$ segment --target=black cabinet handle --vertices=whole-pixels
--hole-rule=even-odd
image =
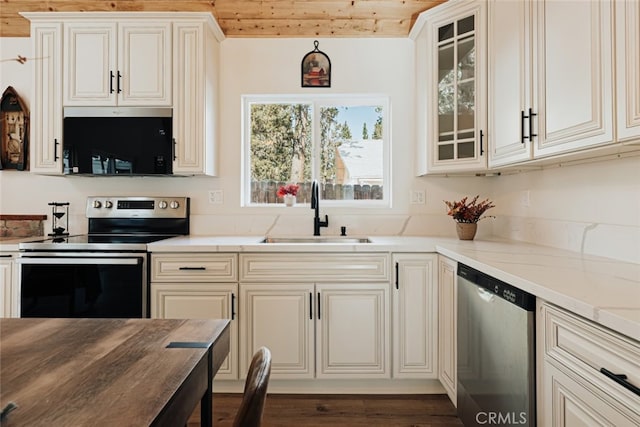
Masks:
[[[529,108],[528,110],[529,116],[528,114],[529,122],[529,138],[533,143],[533,137],[535,137],[538,135],[533,133],[533,117],[538,115],[535,112],[534,114],[532,108]]]
[[[481,157],[484,153],[483,142],[484,135],[483,130],[480,130],[480,155]]]
[[[524,144],[526,139],[530,138],[524,134],[525,130],[525,119],[527,119],[529,117],[525,115],[525,111],[523,110],[521,110],[521,143]]]
[[[54,140],[54,162],[58,160],[59,159],[57,151],[58,151],[58,147],[59,143],[56,137]]]
[[[395,283],[396,289],[399,289],[399,264],[397,261],[395,264]]]
[[[176,147],[177,143],[175,138],[172,139],[173,143],[172,148],[172,153],[173,161],[175,161],[177,159],[176,154]]]
[[[616,374],[604,368],[600,368],[600,372],[622,386],[633,392],[636,395],[640,396],[640,388],[632,384],[627,380],[627,376],[623,374]]]
[[[183,270],[192,271],[196,270],[198,271],[202,271],[206,270],[206,267],[179,267],[179,270]]]
[[[113,93],[114,91],[113,84],[114,74],[112,70],[110,70],[110,93]]]
[[[235,298],[236,298],[234,293],[232,293],[231,296],[231,320],[234,320],[235,318]]]
[[[309,308],[310,312],[309,317],[310,315],[310,320],[314,319],[313,318],[313,296],[312,292],[309,292]]]
[[[122,76],[118,70],[117,75],[117,93],[121,93],[122,92],[120,83]]]
[[[320,292],[318,292],[317,295],[317,318],[320,319],[321,319],[321,303]]]

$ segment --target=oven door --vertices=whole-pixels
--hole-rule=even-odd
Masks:
[[[143,318],[148,316],[147,303],[147,285],[146,253],[23,253],[17,260],[19,267],[19,300],[20,317],[100,318]]]

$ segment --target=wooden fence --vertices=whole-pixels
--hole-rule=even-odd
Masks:
[[[383,187],[379,185],[362,185],[320,184],[320,198],[324,200],[381,200],[383,197]],[[253,181],[251,185],[251,202],[259,204],[279,204],[284,203],[284,199],[277,197],[277,192],[280,186],[288,184],[287,182],[265,181]],[[297,203],[310,203],[311,195],[311,182],[306,183],[298,183],[299,189],[296,198]]]

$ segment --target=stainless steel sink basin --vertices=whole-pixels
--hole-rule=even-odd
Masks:
[[[303,244],[301,243],[310,244],[320,243],[341,244],[372,243],[368,238],[331,236],[326,237],[322,236],[317,236],[315,237],[267,237],[260,243],[286,243]]]

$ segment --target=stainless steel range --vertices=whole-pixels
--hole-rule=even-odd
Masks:
[[[87,203],[88,233],[83,235],[55,236],[45,240],[19,244],[19,296],[21,317],[72,317],[135,318],[149,317],[149,295],[147,243],[189,233],[190,200],[186,197],[89,197]]]

